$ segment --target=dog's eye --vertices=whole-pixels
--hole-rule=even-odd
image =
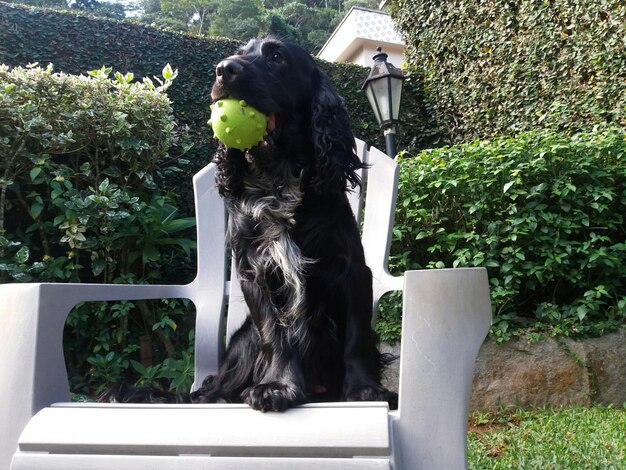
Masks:
[[[279,64],[285,64],[286,62],[285,58],[284,57],[280,52],[276,51],[271,56],[271,61],[272,61]]]

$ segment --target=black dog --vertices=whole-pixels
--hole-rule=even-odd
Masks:
[[[228,96],[243,99],[268,116],[268,137],[258,146],[246,152],[220,146],[214,160],[218,167],[217,186],[228,210],[228,240],[233,250],[241,287],[251,315],[232,338],[217,375],[207,377],[200,389],[187,396],[178,396],[164,392],[116,387],[105,394],[104,401],[245,402],[255,409],[280,411],[310,401],[383,400],[397,407],[397,395],[380,386],[381,372],[390,359],[377,351],[375,335],[371,327],[372,285],[371,273],[365,262],[359,231],[346,196],[348,185],[355,189],[361,185],[356,171],[363,166],[354,151],[354,138],[343,102],[309,54],[298,46],[271,38],[252,41],[216,66],[217,79],[212,90],[213,102]]]

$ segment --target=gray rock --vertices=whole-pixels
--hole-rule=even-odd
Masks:
[[[593,402],[606,405],[612,404],[618,406],[626,403],[626,328],[617,333],[609,334],[598,338],[582,340],[585,353],[585,359],[590,375],[592,390],[591,398]]]
[[[599,404],[621,406],[626,402],[626,328],[618,332],[595,338],[580,340],[565,339],[557,340],[551,338],[530,344],[522,339],[516,339],[499,346],[488,338],[481,348],[476,365],[470,406],[472,410],[494,410],[502,406],[535,407],[549,405],[557,406]],[[387,369],[383,384],[394,391],[398,389],[399,359]],[[400,346],[381,344],[381,351],[400,356]]]
[[[471,409],[496,409],[501,406],[511,406],[534,407],[546,405],[562,405],[589,404],[589,380],[585,367],[576,360],[572,353],[578,355],[583,353],[581,345],[575,343],[567,345],[572,354],[567,352],[553,339],[547,339],[533,344],[521,339],[514,339],[503,345],[498,345],[491,341],[485,342],[480,350],[476,365],[470,405]]]

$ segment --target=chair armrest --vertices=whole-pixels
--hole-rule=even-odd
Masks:
[[[15,298],[25,292],[32,293],[34,289],[40,292],[49,299],[56,298],[64,305],[69,305],[70,309],[80,302],[93,301],[132,300],[167,298],[180,298],[188,296],[191,285],[156,285],[134,284],[89,284],[67,283],[16,283],[0,285],[0,299],[9,298]],[[7,306],[4,302],[0,304],[0,313],[4,312]]]
[[[394,421],[394,438],[398,439],[402,465],[398,468],[466,468],[466,439],[469,404],[475,361],[480,347],[488,332],[492,317],[487,272],[483,268],[408,271],[405,274],[398,419]]]
[[[22,429],[33,415],[44,407],[59,401],[69,401],[70,395],[63,352],[63,328],[68,314],[75,305],[84,301],[126,300],[193,297],[194,285],[180,286],[78,284],[43,284],[0,284],[0,378],[0,450],[0,464],[7,452],[13,452]]]

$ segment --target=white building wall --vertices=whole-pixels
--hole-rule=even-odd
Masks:
[[[347,62],[369,67],[372,63],[372,57],[376,52],[376,48],[380,46],[389,57],[387,60],[398,67],[404,62],[404,43],[389,15],[384,12],[357,7],[353,7],[345,17],[317,56],[331,62]]]

